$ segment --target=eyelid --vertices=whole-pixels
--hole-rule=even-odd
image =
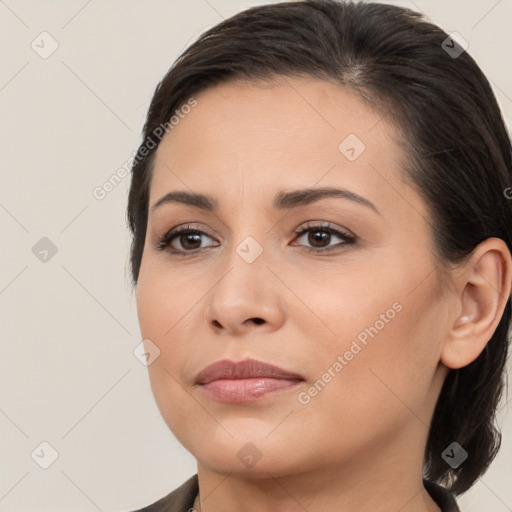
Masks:
[[[318,229],[319,230],[324,229],[328,231],[337,232],[348,238],[356,238],[356,236],[349,230],[343,227],[334,225],[330,222],[326,221],[309,221],[305,224],[301,225],[296,229],[294,231],[295,234],[301,234],[308,230]]]

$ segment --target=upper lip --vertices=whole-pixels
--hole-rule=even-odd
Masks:
[[[266,377],[296,380],[304,380],[302,376],[298,374],[264,362],[252,359],[248,359],[237,362],[226,359],[223,359],[207,366],[196,376],[195,382],[199,384],[206,384],[214,380],[221,379],[238,379],[249,378]]]

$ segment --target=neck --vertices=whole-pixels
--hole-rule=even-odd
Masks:
[[[358,446],[347,442],[342,453],[337,455],[332,454],[333,448],[327,440],[304,439],[304,446],[299,446],[287,456],[285,451],[278,457],[263,457],[252,468],[243,468],[230,462],[233,458],[227,446],[225,459],[217,462],[215,467],[198,462],[197,468],[200,497],[195,509],[201,512],[294,512],[301,509],[310,512],[323,512],[330,510],[345,512],[442,512],[423,486],[423,467],[426,443],[434,407],[444,376],[440,372],[437,385],[432,387],[430,396],[426,398],[424,408],[418,408],[414,415],[404,414],[407,419],[400,423],[390,423],[375,437]],[[271,453],[272,447],[265,452],[265,439],[256,442],[264,453]],[[301,451],[309,448],[312,455],[300,456]],[[339,438],[335,450],[341,451]]]
[[[336,510],[340,512],[396,511],[405,512],[440,512],[439,508],[425,489],[422,482],[422,469],[423,455],[422,450],[418,450],[413,459],[410,453],[400,455],[391,448],[387,454],[368,453],[365,457],[360,455],[352,460],[330,466],[324,465],[307,472],[293,474],[277,475],[274,468],[261,469],[259,474],[253,473],[241,476],[233,473],[221,474],[198,463],[199,498],[193,505],[198,512],[233,512],[243,510],[247,512],[295,512],[300,509],[310,512],[325,512],[325,510]]]

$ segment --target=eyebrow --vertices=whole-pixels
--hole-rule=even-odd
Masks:
[[[274,198],[272,205],[274,209],[279,210],[290,209],[310,204],[326,198],[340,198],[350,200],[369,208],[379,215],[381,215],[373,203],[369,200],[347,189],[330,187],[325,187],[321,188],[309,188],[286,191],[280,191]],[[150,209],[152,213],[159,207],[167,203],[180,203],[190,205],[206,211],[218,211],[218,203],[214,198],[205,194],[196,193],[185,191],[174,191],[168,193],[157,201]]]

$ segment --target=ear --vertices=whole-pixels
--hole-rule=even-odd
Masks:
[[[457,369],[468,365],[478,357],[494,333],[500,321],[507,302],[510,297],[512,276],[512,257],[505,242],[499,238],[491,237],[480,243],[474,250],[469,258],[458,271],[454,279],[455,301],[454,316],[441,353],[441,362],[446,366],[452,369]]]

